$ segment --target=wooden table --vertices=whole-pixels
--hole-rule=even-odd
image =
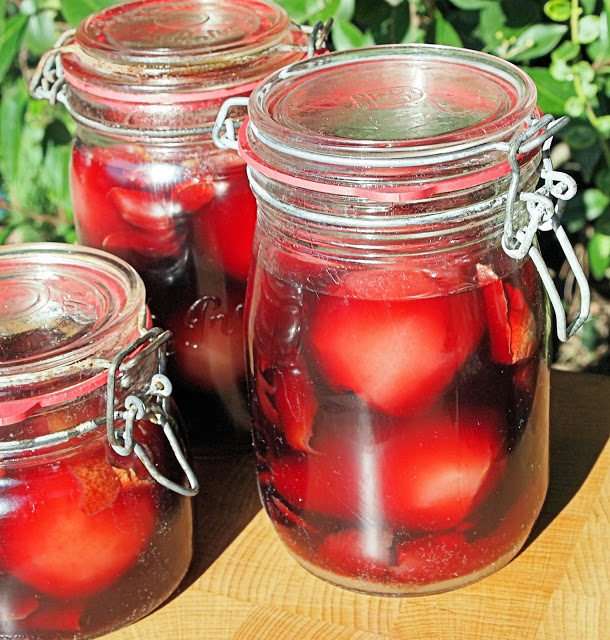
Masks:
[[[246,456],[236,460],[200,462],[195,465],[203,488],[195,503],[198,516],[196,552],[192,570],[181,593],[145,619],[106,637],[110,640],[549,640],[605,640],[610,637],[610,443],[610,378],[554,371],[552,376],[551,427],[551,483],[545,507],[523,552],[505,568],[476,584],[446,594],[412,598],[382,598],[365,596],[336,588],[310,575],[285,552],[263,513],[256,493],[252,456]]]

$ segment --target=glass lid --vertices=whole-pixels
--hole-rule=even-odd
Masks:
[[[145,104],[165,104],[203,100],[218,100],[229,96],[247,93],[261,80],[277,69],[301,59],[307,54],[308,35],[292,22],[284,9],[270,0],[133,0],[112,5],[89,16],[80,23],[74,34],[67,37],[59,50],[60,58],[59,73],[65,77],[69,88],[85,92],[86,100],[141,102]],[[67,99],[77,111],[80,97]]]
[[[188,57],[201,63],[207,59],[231,55],[247,56],[276,44],[284,35],[290,24],[288,16],[284,10],[277,5],[260,0],[137,0],[113,5],[92,15],[80,24],[76,33],[76,41],[85,52],[91,56],[122,64],[132,63],[144,64],[162,60],[167,63],[184,61]]]
[[[131,267],[118,258],[97,250],[57,243],[0,246],[0,383],[17,374],[26,381],[28,375],[32,375],[32,384],[45,378],[48,371],[92,359],[112,357],[132,339],[138,325],[138,318],[144,309],[145,291],[141,279]]]
[[[388,155],[388,164],[392,164],[397,149],[407,155],[437,152],[511,137],[535,108],[536,94],[533,81],[515,66],[500,59],[477,52],[438,46],[415,45],[393,46],[338,52],[298,63],[276,74],[253,94],[250,103],[251,125],[263,141],[280,145],[288,140],[297,153],[308,150],[322,154],[370,152]]]

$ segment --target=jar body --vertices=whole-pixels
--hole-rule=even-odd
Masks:
[[[120,455],[109,445],[104,424],[57,444],[32,451],[25,446],[18,454],[2,457],[0,464],[2,481],[0,497],[3,506],[0,518],[0,550],[3,573],[0,582],[0,596],[4,604],[0,622],[3,637],[27,637],[34,640],[96,637],[131,623],[152,611],[170,596],[185,575],[192,557],[192,516],[190,500],[155,481],[134,452],[126,456]],[[48,437],[105,415],[105,391],[104,387],[64,403],[36,412],[11,428],[23,438]],[[184,483],[182,471],[160,425],[148,420],[140,420],[135,423],[134,437],[151,461],[164,476],[180,484]],[[148,376],[156,372],[150,357],[139,363],[140,371],[132,376],[131,384],[120,392],[119,410],[126,394],[140,392]]]
[[[259,223],[246,307],[248,371],[259,486],[264,506],[282,541],[299,562],[318,576],[344,587],[375,594],[403,595],[432,593],[463,586],[502,567],[521,549],[543,504],[548,482],[548,407],[549,403],[548,318],[546,299],[536,270],[529,258],[518,262],[507,257],[500,245],[502,213],[492,208],[484,221],[464,220],[453,231],[412,228],[407,235],[348,232],[291,219],[281,204],[340,215],[380,214],[380,218],[416,212],[417,205],[384,205],[290,190],[253,171],[258,193],[272,194],[259,200]]]
[[[225,0],[181,5],[178,11],[173,0],[130,0],[117,6],[107,7],[86,17],[73,32],[67,32],[39,66],[40,84],[32,89],[35,96],[64,103],[77,124],[71,167],[71,187],[78,242],[119,255],[138,270],[148,289],[148,302],[157,324],[174,332],[174,353],[169,364],[177,401],[189,431],[193,450],[201,454],[227,453],[251,447],[245,396],[242,318],[244,298],[256,209],[246,178],[244,164],[234,151],[220,151],[211,138],[217,115],[226,98],[243,99],[266,75],[309,54],[309,35],[290,20],[284,8],[266,0]],[[244,106],[231,111],[235,121],[245,117]]]
[[[108,251],[124,259],[137,269],[146,286],[149,306],[157,324],[172,331],[174,335],[173,354],[169,362],[175,397],[186,422],[194,452],[228,452],[249,446],[249,421],[245,397],[245,372],[243,352],[243,304],[256,216],[256,205],[248,184],[244,164],[234,152],[218,151],[208,136],[187,136],[181,141],[155,141],[105,135],[79,124],[73,148],[71,167],[71,190],[78,238],[81,243]]]

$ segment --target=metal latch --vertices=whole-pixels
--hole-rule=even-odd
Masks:
[[[506,254],[519,261],[528,254],[534,263],[548,294],[555,313],[558,339],[564,341],[574,335],[584,323],[589,315],[591,295],[587,278],[560,222],[567,201],[575,195],[577,190],[576,182],[569,175],[553,170],[550,149],[554,133],[565,126],[570,120],[566,117],[555,119],[551,114],[534,121],[526,131],[511,142],[508,147],[508,159],[512,174],[506,205],[506,215],[502,245]],[[572,270],[580,291],[580,311],[569,327],[561,298],[540,252],[534,243],[534,238],[538,231],[553,231]],[[542,146],[542,167],[541,174],[544,184],[533,193],[519,192],[520,168],[517,155],[530,152],[538,146]],[[518,200],[526,203],[530,218],[526,226],[515,228],[515,205]]]

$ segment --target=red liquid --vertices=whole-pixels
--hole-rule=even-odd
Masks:
[[[2,512],[0,516],[0,596],[4,604],[0,613],[1,635],[27,637],[34,640],[80,638],[97,636],[139,619],[164,601],[180,583],[190,563],[192,528],[190,502],[156,483],[135,456],[120,457],[105,443],[105,431],[103,437],[79,448],[71,454],[49,460],[4,466],[0,479]],[[147,422],[139,422],[135,437],[161,472],[178,482],[181,475],[159,427]],[[47,420],[42,416],[31,424],[38,436],[62,427],[62,417],[56,413]],[[73,406],[64,419],[73,420],[75,415]],[[92,408],[90,400],[83,414]]]
[[[78,140],[72,153],[71,186],[79,242],[114,253],[134,266],[144,281],[155,324],[173,330],[175,343],[169,371],[175,390],[175,396],[195,446],[201,442],[210,450],[249,442],[249,421],[245,401],[242,317],[246,283],[257,209],[242,165],[206,171],[206,155],[176,158],[177,151],[157,150],[157,159],[138,145],[116,145],[111,148],[87,146]]]
[[[489,267],[477,266],[478,287],[454,295],[422,275],[373,270],[345,274],[329,273],[321,294],[287,284],[259,268],[253,274],[248,313],[253,422],[260,488],[265,507],[286,547],[311,571],[337,584],[376,593],[429,593],[463,585],[495,570],[510,560],[524,543],[542,504],[547,484],[548,369],[542,344],[545,313],[542,292],[530,263],[501,281]]]

